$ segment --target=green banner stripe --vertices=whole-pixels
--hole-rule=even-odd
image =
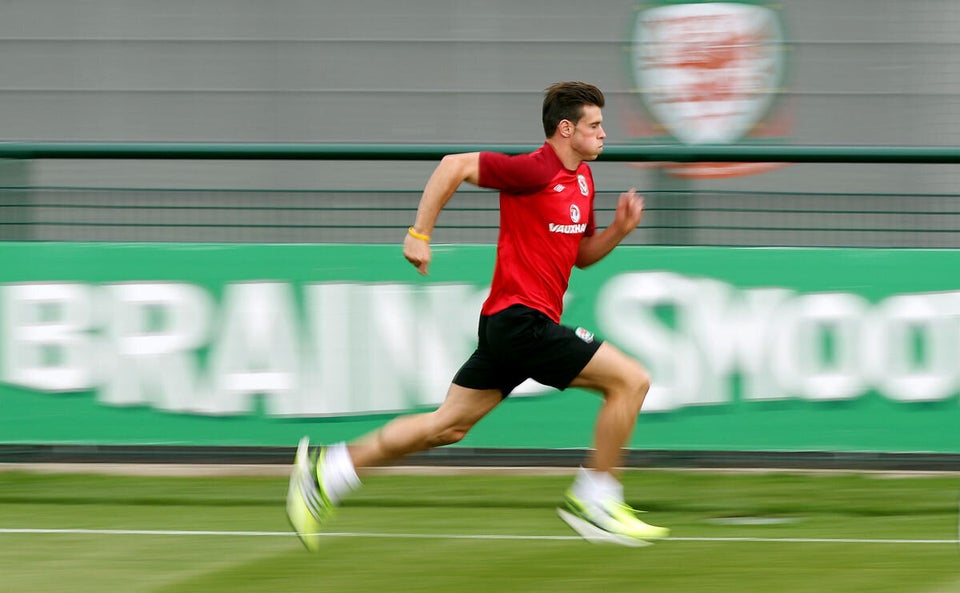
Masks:
[[[301,245],[9,243],[0,245],[0,443],[158,444],[285,447],[306,433],[321,441],[348,439],[375,428],[396,414],[438,406],[454,373],[475,346],[476,320],[493,268],[493,246],[435,246],[431,274],[423,279],[403,260],[399,246]],[[683,248],[623,246],[589,270],[573,272],[564,323],[585,327],[643,361],[655,380],[631,444],[636,449],[719,451],[793,451],[960,452],[960,279],[960,252],[943,250]],[[590,448],[593,420],[601,398],[575,390],[560,392],[529,383],[476,427],[461,446],[519,448]]]

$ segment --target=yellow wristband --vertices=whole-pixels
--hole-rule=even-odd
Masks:
[[[431,238],[429,235],[422,234],[416,231],[413,226],[408,228],[408,234],[414,238],[428,242],[430,242]]]

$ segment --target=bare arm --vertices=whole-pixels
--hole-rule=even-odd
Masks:
[[[441,211],[463,182],[479,184],[479,152],[448,155],[443,158],[430,177],[422,194],[413,228],[416,233],[427,236],[431,235]],[[417,238],[408,233],[404,240],[403,249],[404,257],[417,268],[420,274],[426,275],[432,258],[429,241]]]
[[[601,232],[592,236],[583,238],[580,245],[575,265],[580,268],[585,268],[597,262],[608,254],[631,232],[636,228],[642,218],[644,202],[643,197],[637,194],[634,188],[620,195],[613,223]]]

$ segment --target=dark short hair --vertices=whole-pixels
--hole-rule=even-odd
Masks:
[[[584,105],[592,105],[602,108],[605,102],[603,93],[594,85],[582,82],[558,82],[545,89],[542,111],[542,118],[545,135],[549,138],[554,134],[559,123],[565,119],[576,124],[582,116]]]

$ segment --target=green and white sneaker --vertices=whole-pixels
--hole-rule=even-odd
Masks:
[[[578,498],[569,490],[565,497],[565,505],[557,509],[559,516],[575,531],[582,537],[592,543],[615,543],[621,545],[637,547],[651,544],[651,540],[666,538],[669,534],[669,529],[648,524],[637,517],[637,511],[619,500],[610,499],[601,503],[591,503]]]
[[[320,447],[311,457],[308,437],[304,437],[299,442],[290,479],[286,505],[286,510],[289,521],[304,545],[311,552],[319,551],[321,538],[320,529],[323,523],[333,516],[336,509],[324,492],[318,478],[318,467],[322,467],[325,449]]]

